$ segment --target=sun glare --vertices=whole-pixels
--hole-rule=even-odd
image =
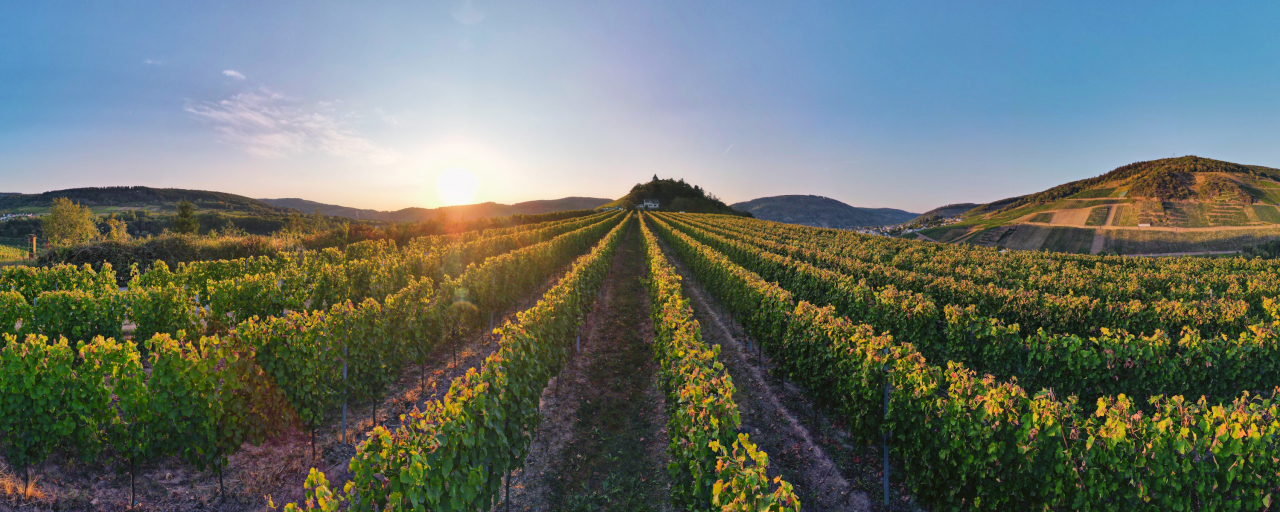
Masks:
[[[452,169],[439,176],[437,183],[437,189],[438,195],[444,206],[462,205],[474,203],[474,197],[479,184],[476,178],[471,172],[464,169]]]

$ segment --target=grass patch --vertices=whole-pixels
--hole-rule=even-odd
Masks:
[[[1085,190],[1071,196],[1069,198],[1078,199],[1105,198],[1110,196],[1115,192],[1116,188],[1106,188]]]
[[[1052,227],[1041,248],[1053,252],[1076,253],[1088,253],[1092,246],[1095,230],[1091,229],[1070,227]]]
[[[1036,214],[1029,219],[1029,222],[1038,223],[1051,223],[1053,216],[1053,212],[1043,212]]]
[[[1275,206],[1267,205],[1252,205],[1253,211],[1261,221],[1274,224],[1280,224],[1280,213]]]
[[[600,343],[585,372],[587,381],[581,387],[573,436],[564,450],[564,459],[549,482],[549,510],[582,511],[610,510],[659,511],[669,501],[662,473],[646,449],[651,445],[639,441],[647,436],[651,444],[662,426],[653,423],[651,411],[655,405],[644,399],[656,368],[652,350],[641,334],[648,320],[648,310],[644,306],[645,289],[643,263],[638,241],[638,229],[631,227],[620,242],[617,258],[622,260],[613,277],[618,284],[608,304],[600,334],[593,342]]]
[[[1110,206],[1099,206],[1093,208],[1090,212],[1089,217],[1086,219],[1085,226],[1102,226],[1105,224],[1112,207]]]

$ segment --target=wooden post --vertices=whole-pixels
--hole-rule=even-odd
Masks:
[[[35,259],[37,255],[37,248],[38,250],[37,241],[37,236],[34,234],[30,234],[29,237],[30,246],[29,259]]]

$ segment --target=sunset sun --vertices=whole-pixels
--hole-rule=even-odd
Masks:
[[[479,183],[473,173],[461,168],[448,170],[437,179],[437,193],[444,206],[472,204]]]

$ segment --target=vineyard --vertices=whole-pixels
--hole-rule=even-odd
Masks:
[[[1273,260],[1098,257],[936,244],[710,214],[605,212],[509,227],[416,238],[400,246],[388,240],[260,257],[117,269],[101,266],[0,267],[0,452],[10,476],[0,498],[44,508],[98,508],[98,501],[70,502],[32,492],[44,470],[68,465],[122,476],[128,499],[119,508],[184,509],[206,504],[218,509],[351,510],[539,510],[539,491],[558,509],[751,510],[945,510],[1269,510],[1280,494],[1280,264]],[[234,459],[288,435],[305,440],[307,473],[285,483],[290,493],[250,496],[243,482],[223,482]],[[624,387],[616,375],[599,372],[608,357],[591,346],[614,334],[600,318],[635,316],[648,365]],[[136,489],[145,468],[174,463],[216,482],[216,493],[198,497]],[[616,493],[598,473],[623,464],[596,439],[617,438],[639,447],[627,457],[654,459],[614,476],[645,481]],[[574,507],[565,478],[579,484],[604,505]],[[651,381],[656,411],[629,408]],[[624,412],[640,419],[614,428],[597,417]],[[617,395],[607,408],[593,388],[610,386]],[[626,502],[628,493],[664,497]]]

